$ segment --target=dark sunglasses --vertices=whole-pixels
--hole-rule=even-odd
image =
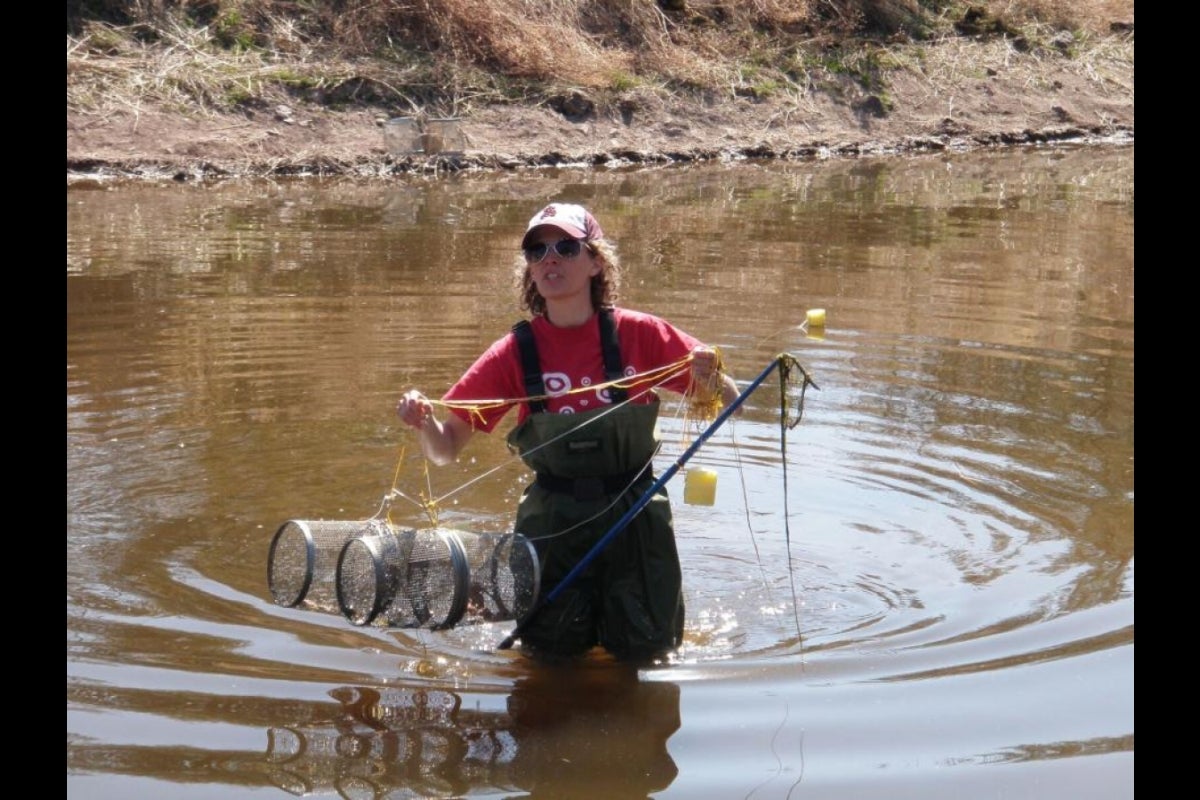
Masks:
[[[523,249],[526,261],[530,264],[535,264],[541,261],[547,256],[551,249],[561,258],[573,258],[581,252],[583,242],[577,239],[565,238],[556,242],[552,245],[544,243],[537,243]]]

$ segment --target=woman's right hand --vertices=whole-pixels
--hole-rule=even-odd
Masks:
[[[443,423],[434,418],[433,403],[418,390],[410,390],[402,396],[396,407],[396,413],[404,424],[416,430],[422,451],[429,460],[438,465],[444,465],[454,461],[473,433],[473,428],[454,413],[447,414]]]
[[[432,418],[433,412],[432,403],[420,391],[413,389],[404,394],[397,405],[396,412],[401,421],[408,426],[420,430]]]

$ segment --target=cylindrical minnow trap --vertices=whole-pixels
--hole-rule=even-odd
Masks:
[[[454,539],[434,530],[386,530],[347,542],[337,561],[336,591],[339,607],[348,620],[357,625],[375,623],[389,627],[441,629],[453,626],[462,615],[466,586],[469,579],[467,564],[461,546]]]
[[[375,535],[388,529],[387,522],[376,519],[354,521],[288,520],[277,530],[271,542],[268,558],[268,584],[271,595],[277,604],[290,607],[300,606],[337,613],[339,609],[336,599],[336,571],[339,555],[347,542],[366,536]]]
[[[466,609],[461,623],[490,622],[521,620],[532,610],[540,592],[540,562],[531,541],[520,533],[476,533],[456,531],[468,565],[469,581]]]
[[[346,541],[339,557],[336,576],[338,604],[346,618],[356,625],[376,624],[387,627],[445,629],[464,624],[521,619],[533,606],[540,588],[540,567],[533,545],[521,534],[480,534],[448,529],[400,530],[394,529]]]

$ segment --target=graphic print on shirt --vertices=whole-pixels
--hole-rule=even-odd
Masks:
[[[591,377],[584,375],[580,382],[581,388],[587,388],[593,385]],[[581,410],[587,410],[590,402],[586,395],[581,395],[579,403],[581,407]],[[604,399],[604,391],[602,386],[601,390],[596,393],[602,402],[609,402]]]
[[[568,394],[571,390],[572,386],[570,377],[565,372],[548,372],[543,374],[543,380],[547,395],[551,397],[559,397]]]
[[[543,380],[547,397],[559,398],[571,393],[573,386],[571,378],[566,372],[548,372],[543,374]],[[570,404],[564,404],[559,408],[557,413],[571,414],[583,410],[587,410],[592,401],[586,395],[582,395],[579,401],[580,409]],[[594,394],[595,399],[599,405],[612,405],[611,387],[606,384],[601,384]],[[594,382],[590,376],[583,376],[580,380],[580,388],[586,388],[592,386]],[[624,371],[626,378],[636,374],[636,370],[628,366]]]
[[[547,397],[559,398],[568,395],[572,390],[573,386],[571,378],[566,372],[548,372],[543,374],[543,380]],[[577,413],[582,410],[587,410],[591,403],[587,396],[581,395],[578,409],[573,405],[565,403],[558,408],[557,413],[568,414]],[[611,405],[613,401],[611,394],[611,386],[604,382],[595,392],[594,396],[599,405]],[[583,376],[580,380],[580,388],[586,388],[592,386],[594,380],[589,376]],[[631,366],[626,366],[623,371],[624,377],[629,378],[637,374],[637,370]]]
[[[543,374],[543,381],[547,396],[552,397],[561,397],[569,394],[572,388],[572,382],[570,376],[564,372],[548,372]],[[564,404],[558,413],[575,413],[575,409],[571,405]]]

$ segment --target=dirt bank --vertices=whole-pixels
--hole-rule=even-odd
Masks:
[[[1132,142],[1134,123],[1132,36],[1115,36],[1081,55],[1020,51],[1007,39],[980,41],[957,39],[923,46],[921,59],[891,73],[886,88],[871,94],[849,80],[837,90],[782,92],[765,99],[731,96],[686,97],[632,96],[611,109],[594,104],[585,92],[569,99],[570,116],[545,105],[487,105],[458,118],[466,142],[461,154],[409,155],[387,152],[383,132],[387,111],[365,106],[336,109],[282,95],[232,113],[197,113],[146,106],[67,112],[67,182],[138,178],[183,180],[294,175],[388,176],[406,172],[517,168],[540,165],[583,164],[595,166],[744,157],[807,158],[1069,141]]]

